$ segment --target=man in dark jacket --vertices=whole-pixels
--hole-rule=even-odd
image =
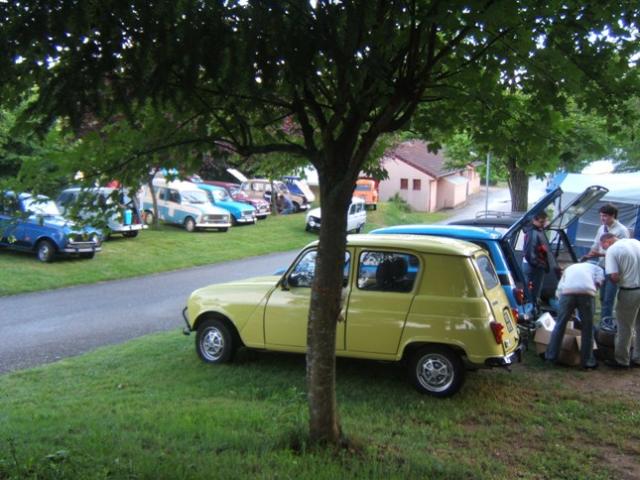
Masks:
[[[544,275],[550,271],[549,253],[549,246],[545,234],[544,229],[547,219],[547,215],[544,211],[533,217],[530,227],[525,232],[523,259],[523,263],[522,268],[528,285],[531,285],[531,298],[535,303],[539,300],[542,290]]]

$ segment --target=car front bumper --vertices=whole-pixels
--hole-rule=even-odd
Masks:
[[[188,336],[192,332],[191,327],[188,320],[187,313],[188,307],[184,307],[182,311],[182,316],[187,326],[183,328],[183,334]]]

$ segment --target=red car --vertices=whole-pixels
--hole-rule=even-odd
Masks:
[[[256,217],[259,219],[265,219],[271,212],[271,206],[266,200],[248,197],[240,188],[239,184],[228,182],[207,180],[203,180],[203,183],[218,186],[225,188],[233,200],[250,204],[256,209]]]

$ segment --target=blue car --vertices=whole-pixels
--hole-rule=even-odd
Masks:
[[[517,216],[507,215],[480,218],[458,221],[450,225],[404,225],[377,229],[369,233],[380,234],[412,234],[442,236],[465,240],[479,245],[489,253],[512,308],[518,312],[519,319],[524,323],[533,321],[539,313],[527,285],[521,265],[522,259],[523,229],[537,213],[552,208],[556,211],[547,227],[550,246],[554,254],[552,268],[545,280],[545,293],[549,298],[553,296],[557,285],[559,268],[577,260],[566,232],[574,228],[581,214],[586,211],[609,190],[599,186],[591,186],[566,205],[562,205],[562,191],[559,187],[541,198],[528,212]]]
[[[56,255],[76,255],[83,258],[93,258],[96,252],[101,251],[101,232],[93,227],[81,227],[62,217],[55,203],[46,197],[40,195],[36,197],[26,193],[3,192],[0,196],[0,246],[23,251],[34,252],[39,260],[43,262],[51,262]]]
[[[234,201],[228,193],[225,188],[213,185],[202,183],[196,183],[198,188],[206,192],[209,199],[212,204],[227,211],[231,214],[232,220],[234,225],[243,224],[256,224],[256,209],[251,205],[246,203]]]

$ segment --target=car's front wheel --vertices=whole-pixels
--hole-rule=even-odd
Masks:
[[[210,319],[202,322],[197,329],[196,340],[196,349],[199,356],[205,363],[227,363],[232,359],[237,347],[235,340],[228,327],[221,320],[215,319]]]
[[[416,351],[412,356],[409,363],[409,374],[413,384],[420,392],[429,394],[438,397],[447,397],[456,393],[462,386],[464,379],[465,371],[463,362],[459,355],[450,349],[443,346],[431,345],[422,348]]]
[[[123,232],[123,236],[126,238],[134,238],[138,235],[138,231],[137,230],[133,230],[131,231],[127,231]]]
[[[184,226],[187,232],[194,232],[196,229],[196,224],[195,220],[191,217],[187,217],[184,222]]]
[[[36,247],[36,252],[38,260],[45,262],[50,262],[53,260],[55,253],[55,247],[51,241],[44,239],[39,241]]]

